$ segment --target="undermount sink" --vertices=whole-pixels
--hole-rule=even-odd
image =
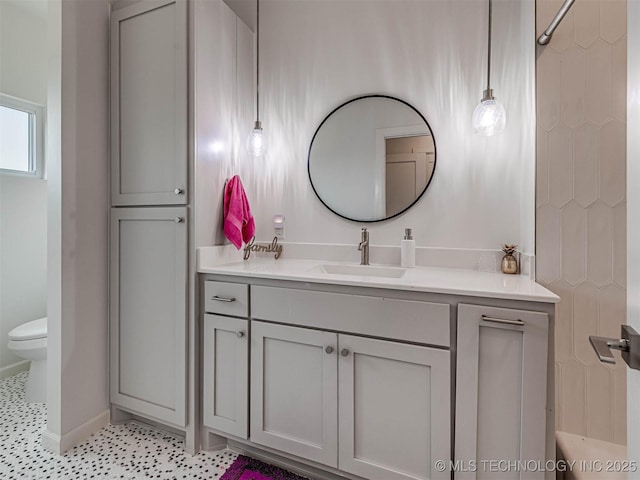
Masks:
[[[391,267],[364,265],[357,265],[325,264],[320,267],[326,273],[331,274],[374,277],[393,278],[401,278],[406,273],[406,269]]]

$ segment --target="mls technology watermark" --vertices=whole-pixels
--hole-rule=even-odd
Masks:
[[[638,471],[638,462],[634,461],[592,460],[569,461],[561,460],[550,460],[546,461],[532,460],[516,460],[496,459],[490,460],[449,461],[439,460],[434,463],[435,470],[439,472],[449,471],[460,472],[485,472],[493,473],[516,472],[570,472],[574,471],[600,473],[626,473]]]

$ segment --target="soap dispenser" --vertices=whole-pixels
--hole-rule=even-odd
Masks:
[[[401,242],[401,267],[408,268],[415,267],[415,241],[413,240],[412,231],[410,228],[406,228],[403,240]]]

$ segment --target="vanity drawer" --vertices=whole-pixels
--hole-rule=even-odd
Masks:
[[[250,287],[246,284],[211,281],[205,281],[204,294],[204,307],[206,313],[215,313],[225,315],[241,317],[248,317],[249,313],[248,291]]]
[[[282,323],[371,336],[446,347],[450,347],[450,305],[446,304],[366,296],[262,286],[253,285],[251,290],[252,318]]]

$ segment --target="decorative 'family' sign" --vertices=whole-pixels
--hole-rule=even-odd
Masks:
[[[274,237],[271,244],[255,244],[255,237],[253,237],[248,244],[244,247],[244,260],[248,260],[252,252],[263,252],[268,253],[275,252],[274,258],[277,260],[281,255],[283,249],[283,245],[278,245],[277,238],[278,237]]]

